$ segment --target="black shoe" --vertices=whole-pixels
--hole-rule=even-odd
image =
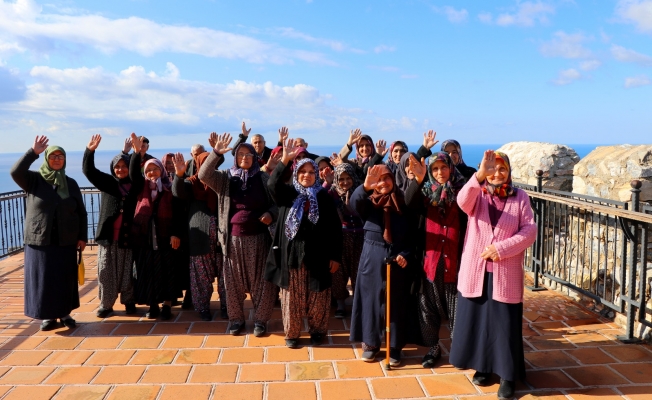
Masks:
[[[137,312],[136,305],[132,303],[125,305],[125,311],[127,315],[131,315],[136,313]]]
[[[298,344],[298,339],[285,339],[286,346],[289,348],[297,348]]]
[[[182,303],[181,306],[181,308],[185,310],[189,310],[194,308],[192,301],[191,294],[189,290],[187,290]]]
[[[172,316],[171,307],[172,306],[164,305],[163,304],[162,310],[160,314],[160,318],[163,320],[170,320]]]
[[[226,306],[222,306],[220,310],[221,311],[221,315],[220,315],[222,319],[227,319],[229,318]]]
[[[202,311],[200,312],[200,316],[202,320],[203,321],[211,321],[212,319],[212,313],[209,311]]]
[[[472,382],[473,383],[479,386],[489,386],[490,384],[490,379],[492,375],[491,373],[486,373],[478,372],[478,371],[473,375]]]
[[[361,358],[363,361],[368,362],[374,362],[380,350],[379,348],[373,348],[371,349],[363,352]]]
[[[316,346],[321,345],[323,342],[323,334],[315,332],[310,334],[310,341],[311,345]]]
[[[425,368],[433,368],[438,360],[442,357],[440,352],[439,354],[435,355],[426,354],[422,359],[422,366]]]
[[[112,314],[113,312],[113,308],[99,308],[96,314],[97,317],[100,318],[105,318]]]
[[[72,329],[76,327],[76,322],[73,318],[69,317],[68,317],[64,319],[61,319],[62,324],[67,327],[67,328]]]
[[[229,329],[229,333],[232,335],[238,335],[241,331],[243,327],[244,324],[242,324],[237,322],[235,323],[231,323],[231,325]]]
[[[151,319],[155,319],[159,317],[160,313],[160,309],[157,303],[156,305],[151,305],[148,312],[145,315],[146,318]]]
[[[266,331],[266,327],[263,325],[259,324],[255,324],[254,330],[253,332],[255,337],[261,337]]]
[[[515,385],[514,381],[510,381],[501,379],[500,382],[499,391],[498,389],[497,395],[500,400],[510,400],[513,398],[515,389]]]
[[[49,320],[45,319],[47,320],[43,320],[40,326],[40,330],[43,331],[49,331],[55,329],[56,329],[58,324],[56,319]]]
[[[335,314],[334,313],[335,318],[341,319],[345,318],[346,314],[346,311],[343,309],[336,309]]]
[[[401,363],[401,349],[391,348],[390,349],[390,356],[389,363],[391,367],[396,367],[400,365]]]

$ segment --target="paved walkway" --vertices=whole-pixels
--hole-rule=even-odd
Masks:
[[[329,335],[325,345],[310,348],[307,334],[303,335],[301,348],[292,350],[284,346],[280,309],[275,309],[267,337],[256,338],[252,335],[253,325],[249,320],[246,336],[226,335],[227,322],[219,319],[212,322],[201,322],[196,313],[175,308],[173,323],[141,319],[147,309],[140,307],[138,316],[126,316],[122,307],[118,305],[116,314],[104,320],[97,319],[94,312],[98,306],[95,255],[91,250],[86,253],[87,283],[80,288],[81,306],[73,316],[78,321],[78,328],[39,332],[39,322],[23,316],[23,254],[0,261],[0,397],[4,399],[213,399],[338,399],[454,398],[459,399],[494,398],[499,384],[480,388],[471,383],[472,371],[459,371],[449,365],[445,355],[434,369],[422,369],[420,361],[425,349],[412,346],[404,349],[405,361],[401,368],[384,371],[380,363],[366,363],[360,360],[361,348],[348,342],[348,320],[331,319]],[[518,385],[518,397],[525,399],[652,399],[652,347],[648,345],[622,345],[614,339],[622,331],[568,299],[551,291],[526,293],[523,326],[529,385]],[[448,330],[442,327],[442,337],[448,337]],[[449,349],[450,340],[444,339],[444,348]]]

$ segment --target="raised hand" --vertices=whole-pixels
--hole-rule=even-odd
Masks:
[[[384,170],[382,165],[375,165],[368,169],[366,177],[365,176],[364,187],[365,191],[369,191],[375,189],[382,175],[385,170]]]
[[[251,130],[251,128],[247,130],[245,122],[243,120],[242,127],[242,135],[246,137],[250,134]]]
[[[129,153],[132,148],[132,142],[130,137],[127,137],[124,142],[123,146],[122,153],[127,154]]]
[[[130,133],[132,134],[130,136],[132,145],[135,152],[135,153],[139,153],[142,147],[143,143],[141,139],[134,133]]]
[[[486,150],[484,153],[483,158],[481,162],[480,167],[476,173],[476,178],[480,184],[485,180],[487,176],[492,176],[495,172],[496,156],[494,150]]]
[[[217,143],[217,138],[218,136],[216,132],[211,132],[211,133],[209,136],[208,141],[211,149],[213,149],[214,148],[216,143]]]
[[[376,152],[382,157],[384,157],[386,154],[388,150],[386,141],[381,139],[382,140],[377,141],[376,146]]]
[[[178,152],[173,156],[173,161],[175,169],[175,173],[179,178],[183,178],[185,174],[186,170],[186,164],[183,156],[182,153]]]
[[[37,136],[35,139],[34,143],[32,148],[35,153],[35,154],[39,155],[45,151],[47,149],[49,140],[46,136]]]
[[[279,142],[281,143],[285,143],[285,140],[288,138],[289,134],[289,130],[287,127],[283,127],[278,130],[279,134]]]
[[[427,149],[431,149],[433,146],[439,142],[436,138],[436,132],[433,130],[428,130],[430,131],[424,133],[423,146],[427,148]]]
[[[349,138],[347,143],[350,147],[357,143],[360,139],[362,135],[361,129],[357,128],[355,130],[351,130],[350,133]]]
[[[285,142],[283,144],[283,153],[282,160],[283,164],[288,165],[289,162],[293,161],[300,151],[300,147],[294,144],[294,140],[290,138],[286,138]]]
[[[98,147],[101,141],[101,135],[97,134],[94,135],[93,134],[87,146],[87,149],[91,151],[95,151]]]
[[[224,154],[232,150],[232,148],[228,147],[232,140],[232,138],[230,134],[229,133],[225,133],[221,135],[216,135],[217,139],[214,146],[213,147],[216,153],[223,155]],[[211,137],[213,134],[212,132]]]
[[[334,178],[334,171],[329,167],[324,168],[320,173],[320,177],[326,182],[330,185],[332,185]]]
[[[332,153],[331,157],[330,155],[331,164],[333,167],[337,167],[339,165],[343,163],[343,161],[341,157],[336,153]]]
[[[417,181],[420,185],[422,183],[426,175],[427,171],[427,167],[424,158],[421,158],[421,163],[411,154],[409,157],[409,163],[408,167],[410,171],[414,174]]]
[[[270,173],[273,171],[281,160],[283,156],[281,152],[278,152],[278,153],[271,155],[266,164],[265,165],[265,170]]]

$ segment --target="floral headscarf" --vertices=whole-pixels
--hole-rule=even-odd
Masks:
[[[244,169],[239,167],[238,164],[237,153],[239,149],[243,147],[247,149],[255,158],[257,153],[252,145],[247,143],[241,143],[236,149],[234,153],[234,165],[229,169],[231,176],[235,177],[239,177],[242,183],[241,186],[241,190],[247,190],[247,182],[248,178],[252,177],[260,171],[260,165],[256,160],[252,159],[252,163],[249,169]]]
[[[385,164],[386,164],[392,173],[396,174],[396,172],[398,168],[398,164],[394,162],[392,155],[394,149],[396,145],[400,145],[401,146],[405,149],[407,154],[409,150],[408,146],[402,141],[396,141],[391,143],[388,153],[389,157]]]
[[[48,161],[49,155],[56,151],[62,152],[65,158],[66,155],[65,150],[58,146],[48,146],[44,153],[44,161],[39,170],[40,174],[48,184],[52,185],[57,187],[57,193],[62,199],[66,199],[69,197],[69,193],[65,171],[66,163],[66,159],[64,158],[64,163],[62,168],[58,170],[55,170],[50,167]]]
[[[159,168],[161,172],[160,177],[154,182],[147,180],[148,186],[151,191],[151,198],[154,199],[156,198],[159,192],[165,191],[169,191],[172,185],[161,161],[155,158],[153,158],[146,161],[144,165],[143,171],[146,171],[148,166],[151,164],[155,164]]]
[[[347,191],[352,193],[360,184],[359,180],[352,165],[347,163],[342,163],[335,167],[334,173],[334,177],[332,187],[337,191],[340,196],[346,192],[339,186],[339,179],[343,172],[349,175],[353,182],[353,184],[351,188],[347,190]]]
[[[110,171],[112,176],[118,180],[119,185],[119,189],[122,195],[127,195],[131,187],[131,180],[128,175],[126,178],[120,179],[117,177],[114,171],[114,167],[121,161],[124,161],[127,167],[129,167],[131,158],[131,154],[125,154],[121,152],[121,153],[115,156],[112,160],[110,164]]]
[[[462,152],[461,146],[458,141],[453,139],[449,139],[444,141],[441,146],[441,151],[444,152],[446,151],[445,148],[450,145],[451,145],[455,146],[459,154],[459,161],[455,166],[461,167],[466,166],[465,162],[463,161]]]
[[[376,154],[376,152],[373,140],[369,135],[362,134],[360,138],[356,144],[356,161],[361,167],[368,163],[371,158]],[[360,142],[364,140],[368,141],[371,145],[372,150],[370,155],[366,157],[361,156],[360,151]]]
[[[431,205],[440,207],[440,212],[445,212],[446,208],[456,201],[457,192],[465,185],[465,179],[457,169],[448,153],[444,152],[437,152],[430,156],[428,160],[427,170],[428,180],[424,185],[422,192],[429,200]],[[450,171],[450,175],[448,181],[444,184],[440,184],[435,178],[432,173],[432,165],[438,161],[442,161],[447,165]]]
[[[492,195],[497,196],[500,198],[504,198],[516,195],[516,189],[512,185],[512,171],[510,161],[507,155],[504,153],[496,151],[495,153],[496,157],[496,163],[501,162],[505,165],[508,170],[508,177],[507,182],[501,185],[494,185],[487,182],[483,188],[483,192]]]
[[[316,176],[315,183],[311,186],[306,188],[299,183],[297,175],[300,168],[305,164],[310,163],[313,167],[316,175],[319,169],[313,160],[306,158],[297,162],[292,177],[292,184],[298,194],[291,208],[288,213],[286,221],[285,232],[286,237],[291,241],[296,235],[300,226],[306,206],[306,202],[308,202],[308,219],[312,224],[316,224],[319,219],[319,212],[317,200],[317,194],[322,188]]]

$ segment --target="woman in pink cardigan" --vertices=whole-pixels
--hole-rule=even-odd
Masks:
[[[498,395],[499,399],[511,399],[514,393],[515,380],[525,378],[524,354],[522,340],[522,327],[524,272],[522,267],[525,250],[532,245],[536,237],[536,228],[528,194],[511,186],[511,168],[508,157],[503,153],[486,150],[480,168],[457,195],[458,206],[469,216],[467,231],[458,280],[458,293],[455,335],[450,354],[449,362],[457,368],[477,370],[472,381],[479,386],[491,385],[492,373],[501,377]]]

